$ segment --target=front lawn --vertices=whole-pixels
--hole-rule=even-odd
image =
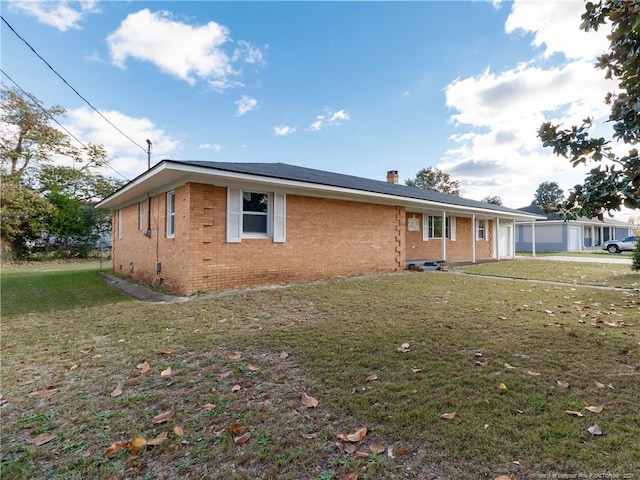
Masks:
[[[581,286],[550,284],[442,272],[406,273],[238,292],[171,304],[149,304],[126,299],[90,277],[94,271],[68,269],[64,283],[46,273],[2,271],[2,417],[1,450],[3,479],[44,478],[353,479],[478,479],[507,475],[512,479],[563,478],[640,478],[638,459],[640,363],[640,293],[632,288],[610,290]],[[137,437],[158,443],[136,451]],[[62,288],[53,299],[43,291],[55,288]],[[511,261],[490,266],[510,270]],[[6,306],[22,296],[20,307]]]

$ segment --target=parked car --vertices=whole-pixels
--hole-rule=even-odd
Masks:
[[[617,253],[623,251],[632,251],[636,248],[638,237],[634,236],[630,236],[620,240],[613,240],[607,241],[603,244],[602,249],[607,251],[611,253]]]

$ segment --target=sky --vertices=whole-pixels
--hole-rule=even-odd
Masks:
[[[611,138],[604,96],[616,86],[593,66],[597,56],[607,51],[606,28],[587,33],[579,29],[584,0],[444,1],[256,1],[42,1],[2,0],[1,58],[3,86],[20,88],[38,98],[44,106],[61,105],[67,110],[60,122],[81,142],[104,145],[110,158],[109,176],[130,180],[148,169],[147,138],[152,142],[151,166],[163,159],[238,162],[278,162],[385,181],[387,170],[398,170],[401,183],[425,168],[438,168],[460,182],[462,197],[478,200],[497,195],[508,208],[529,206],[540,183],[554,181],[566,192],[583,180],[587,167],[573,168],[568,161],[543,148],[536,132],[544,121],[577,126],[586,116],[594,119],[593,133]],[[614,217],[624,221],[629,211]]]

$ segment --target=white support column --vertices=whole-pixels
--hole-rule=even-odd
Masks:
[[[531,225],[532,233],[531,231],[532,245],[532,257],[536,258],[536,245],[535,226],[535,220],[532,220]]]
[[[442,260],[446,261],[447,260],[446,237],[446,213],[447,212],[443,211],[442,216]]]
[[[472,237],[472,252],[471,250],[472,257],[471,259],[474,264],[476,263],[476,243],[477,237],[476,222],[476,218],[475,214],[472,214],[471,239]],[[486,224],[485,226],[485,236],[486,234]]]
[[[500,222],[499,217],[496,217],[495,222],[495,227],[494,242],[495,246],[496,258],[498,260],[500,260],[500,251],[499,247],[500,241],[499,237],[500,233]]]

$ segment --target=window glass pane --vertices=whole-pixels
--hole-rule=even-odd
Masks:
[[[267,216],[259,214],[243,214],[243,232],[248,233],[267,233]]]
[[[441,238],[442,236],[442,217],[433,217],[433,237],[436,238]]]
[[[259,212],[266,213],[268,206],[268,195],[263,193],[243,192],[243,211],[248,212]]]

